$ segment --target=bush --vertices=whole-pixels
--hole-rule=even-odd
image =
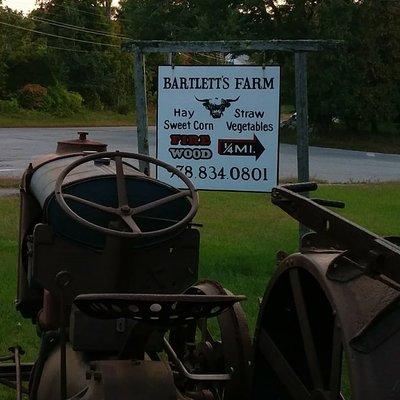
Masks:
[[[122,115],[128,115],[131,110],[131,106],[127,103],[121,103],[117,108],[117,112]]]
[[[104,109],[104,105],[101,100],[100,95],[96,92],[91,90],[87,90],[84,94],[84,98],[85,104],[90,110],[97,111],[103,111]]]
[[[37,110],[42,108],[45,102],[45,98],[47,94],[47,89],[39,84],[27,84],[19,91],[18,96],[18,100],[20,105],[24,108]]]
[[[74,114],[79,113],[83,111],[83,100],[82,96],[78,93],[74,92],[70,92],[66,89],[60,85],[56,85],[48,88],[47,94],[45,97],[43,106],[42,110],[62,117],[66,116],[70,116]]]
[[[0,113],[9,114],[18,113],[20,110],[19,105],[17,99],[14,99],[10,100],[0,100]]]

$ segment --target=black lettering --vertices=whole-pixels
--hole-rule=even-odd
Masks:
[[[188,89],[187,80],[185,77],[180,77],[180,89]]]
[[[264,89],[269,89],[273,90],[274,88],[274,78],[270,78],[268,81],[268,78],[264,78]]]
[[[188,159],[197,159],[195,160],[204,159],[211,159],[212,157],[212,152],[210,149],[198,148],[169,148],[169,151],[173,159],[179,159],[183,158]]]
[[[229,84],[229,78],[227,77],[223,77],[223,89],[228,89],[230,85]]]
[[[235,86],[236,89],[240,89],[242,87],[243,81],[245,79],[241,78],[235,78],[236,85]]]
[[[171,87],[171,79],[168,77],[164,77],[164,89],[170,89]]]

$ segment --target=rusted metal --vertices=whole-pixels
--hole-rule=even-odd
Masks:
[[[224,312],[218,316],[218,323],[220,334],[220,339],[214,339],[206,320],[201,320],[198,327],[201,333],[202,340],[198,347],[198,351],[206,361],[205,366],[212,370],[223,364],[226,372],[231,373],[231,378],[221,390],[225,394],[225,398],[230,400],[250,398],[250,382],[251,342],[249,331],[244,313],[238,302],[234,306],[229,308]],[[219,283],[207,280],[198,283],[186,292],[206,296],[221,296],[232,295],[229,291],[223,288]],[[186,340],[190,340],[190,335],[187,334]],[[195,329],[191,334],[195,334]]]
[[[189,229],[174,237],[159,244],[151,251],[147,248],[135,248],[130,242],[121,244],[113,240],[108,240],[102,250],[86,248],[69,240],[56,236],[48,226],[42,224],[36,226],[30,270],[32,278],[52,293],[54,298],[58,298],[58,290],[54,280],[57,273],[67,268],[74,280],[67,293],[67,301],[70,306],[77,295],[87,293],[125,293],[129,290],[133,293],[170,293],[182,291],[196,282],[197,277],[199,250],[199,233],[193,229]],[[85,279],[80,279],[82,272],[82,263],[78,260],[85,260]],[[36,312],[31,316],[36,318]]]
[[[10,355],[0,357],[0,384],[12,389],[15,389],[16,397],[17,400],[22,400],[23,396],[24,395],[29,393],[28,389],[23,386],[23,382],[29,381],[33,365],[33,363],[21,363],[21,358],[26,352],[19,346],[13,346],[9,348]],[[15,361],[12,363],[7,363],[7,361]]]
[[[60,323],[59,306],[58,301],[54,297],[46,288],[43,292],[43,306],[39,312],[37,318],[38,325],[40,329],[44,331],[48,331],[57,329]]]
[[[400,291],[400,247],[391,241],[379,236],[331,211],[312,200],[306,198],[292,190],[299,190],[299,186],[288,185],[273,189],[271,197],[273,204],[277,205],[301,223],[314,231],[319,237],[324,238],[330,242],[332,247],[345,250],[341,257],[352,261],[354,267],[358,269],[364,274],[381,281]],[[341,203],[324,200],[324,205],[343,208]],[[328,271],[328,275],[334,279],[336,265],[334,261]],[[315,185],[309,186],[305,185],[301,187],[301,191],[317,189]]]
[[[86,151],[104,152],[107,151],[107,145],[100,142],[87,139],[87,136],[90,134],[87,132],[78,132],[78,139],[73,140],[59,141],[57,147],[56,154],[74,153],[78,153]]]
[[[177,324],[196,319],[216,317],[238,302],[245,300],[245,296],[236,296],[223,294],[209,295],[201,295],[180,294],[176,295],[162,294],[84,294],[76,297],[74,304],[83,312],[92,317],[102,319],[131,318],[143,322],[155,324]]]
[[[387,286],[366,276],[362,276],[346,283],[335,282],[327,278],[326,273],[330,264],[337,254],[307,251],[303,254],[294,254],[284,260],[270,283],[262,304],[255,336],[255,353],[253,398],[257,400],[274,394],[285,395],[290,399],[306,399],[317,398],[317,393],[324,393],[322,399],[339,398],[335,395],[341,391],[344,399],[348,399],[350,390],[352,400],[365,400],[395,398],[399,367],[396,349],[400,347],[400,331],[395,332],[380,344],[379,351],[371,352],[367,357],[352,346],[352,340],[369,321],[398,299],[398,293]],[[346,357],[348,373],[342,369],[342,357]],[[339,378],[344,378],[348,374],[347,389]]]
[[[196,288],[199,253],[199,234],[192,223],[198,204],[196,189],[186,177],[169,165],[145,156],[122,152],[86,154],[81,147],[78,152],[48,155],[29,167],[24,177],[21,193],[22,203],[19,309],[36,323],[42,337],[40,353],[31,372],[29,400],[54,400],[55,395],[62,400],[131,400],[133,392],[136,400],[231,400],[245,398],[248,382],[241,381],[249,367],[250,339],[242,311],[237,303],[244,300],[244,296],[234,296],[215,283],[202,283]],[[139,171],[134,160],[153,163],[177,175],[188,186],[187,190],[179,190],[147,176]],[[19,382],[29,376],[23,368],[5,373],[0,364],[0,383],[17,388],[19,397],[25,390]],[[218,317],[223,341],[214,340],[204,321]],[[176,332],[186,332],[183,352],[176,348]],[[193,334],[199,328],[203,338],[192,353]],[[99,225],[100,230],[87,229],[89,224]],[[61,198],[70,212],[56,202]],[[168,357],[170,364],[160,361]]]
[[[168,355],[171,359],[174,364],[181,374],[187,379],[194,381],[208,382],[211,381],[229,381],[233,378],[231,374],[218,374],[214,373],[200,374],[191,373],[187,370],[185,366],[179,358],[171,345],[165,337],[164,342],[166,351]]]
[[[0,365],[0,378],[5,378],[15,382],[16,380],[16,364],[14,363],[3,363],[3,361]],[[35,363],[21,363],[20,365],[21,379],[24,381],[28,380],[33,368],[34,364]],[[9,359],[14,359],[14,355],[11,355]]]
[[[398,353],[400,345],[400,308],[394,264],[399,250],[394,244],[350,222],[320,205],[342,207],[343,203],[326,200],[311,200],[297,193],[312,191],[318,187],[314,184],[297,184],[275,188],[271,201],[314,232],[303,238],[301,253],[293,254],[282,259],[279,267],[269,284],[261,306],[254,340],[255,346],[252,398],[256,400],[269,398],[333,400],[338,399],[366,400],[399,398],[400,392],[397,385],[400,368]],[[371,254],[371,249],[383,256]]]
[[[22,388],[21,364],[20,356],[24,354],[26,354],[25,353],[20,346],[9,347],[9,351],[13,354],[14,358],[15,366],[15,376],[16,400],[22,400],[23,389]]]

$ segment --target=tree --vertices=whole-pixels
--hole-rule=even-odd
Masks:
[[[274,37],[289,39],[336,39],[345,41],[345,46],[341,51],[319,53],[309,56],[309,88],[310,118],[321,134],[329,134],[333,117],[338,117],[353,131],[369,126],[375,133],[378,129],[378,122],[394,120],[399,113],[400,31],[400,3],[383,0],[308,0],[291,0],[281,1],[267,0],[261,2],[265,5],[267,14],[271,16]],[[283,97],[293,99],[292,89],[294,85],[293,62],[291,58],[281,59],[284,65],[285,77]]]
[[[204,0],[200,1],[194,0],[121,0],[118,17],[125,35],[137,40],[221,40],[238,39],[242,37],[248,37],[248,33],[251,29],[251,18],[250,13],[238,12],[243,2],[236,0]],[[151,99],[156,91],[156,67],[166,61],[161,54],[151,54],[146,59],[147,73],[147,87]],[[215,57],[196,55],[196,57],[175,55],[175,59],[180,56],[181,62],[190,63],[216,63]]]
[[[119,15],[125,33],[136,39],[147,40],[212,40],[233,39],[243,37],[243,31],[248,29],[245,21],[250,22],[248,14],[238,12],[242,2],[238,0],[220,0],[216,2],[212,0],[122,0]]]
[[[131,56],[120,53],[121,39],[115,33],[116,29],[114,21],[110,21],[107,9],[102,1],[94,0],[44,0],[39,3],[39,8],[32,13],[38,30],[57,36],[47,38],[48,54],[51,59],[52,73],[58,81],[65,84],[70,89],[78,92],[85,98],[85,103],[93,108],[102,108],[103,104],[112,108],[118,108],[121,104],[130,102],[132,98],[132,71]]]
[[[310,107],[313,119],[323,124],[325,132],[332,116],[341,118],[351,130],[355,130],[369,126],[372,132],[378,132],[378,122],[393,121],[399,109],[395,107],[399,104],[400,42],[400,28],[398,24],[400,17],[400,4],[393,2],[370,0],[355,3],[349,0],[330,0],[323,3],[319,8],[315,23],[315,36],[321,38],[330,38],[343,39],[346,44],[345,49],[335,54],[327,54],[313,58],[311,76]]]
[[[0,20],[7,25],[0,25],[0,96],[3,98],[11,97],[15,91],[27,83],[40,83],[44,80],[48,79],[48,71],[46,67],[46,56],[43,51],[43,41],[40,37],[34,36],[28,31],[17,28],[34,29],[33,22],[24,17],[22,13],[14,11],[7,7],[0,7]]]

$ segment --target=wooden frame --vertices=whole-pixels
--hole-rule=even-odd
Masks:
[[[168,54],[180,52],[192,53],[201,52],[227,52],[266,51],[294,52],[296,105],[297,121],[297,150],[298,182],[305,182],[309,181],[309,153],[308,120],[307,68],[307,52],[313,52],[339,50],[343,45],[343,41],[329,40],[240,40],[236,41],[132,41],[124,44],[124,50],[134,54],[135,87],[138,142],[138,152],[149,156],[147,104],[145,74],[145,53],[164,53]],[[149,175],[149,165],[143,161],[139,168]]]

